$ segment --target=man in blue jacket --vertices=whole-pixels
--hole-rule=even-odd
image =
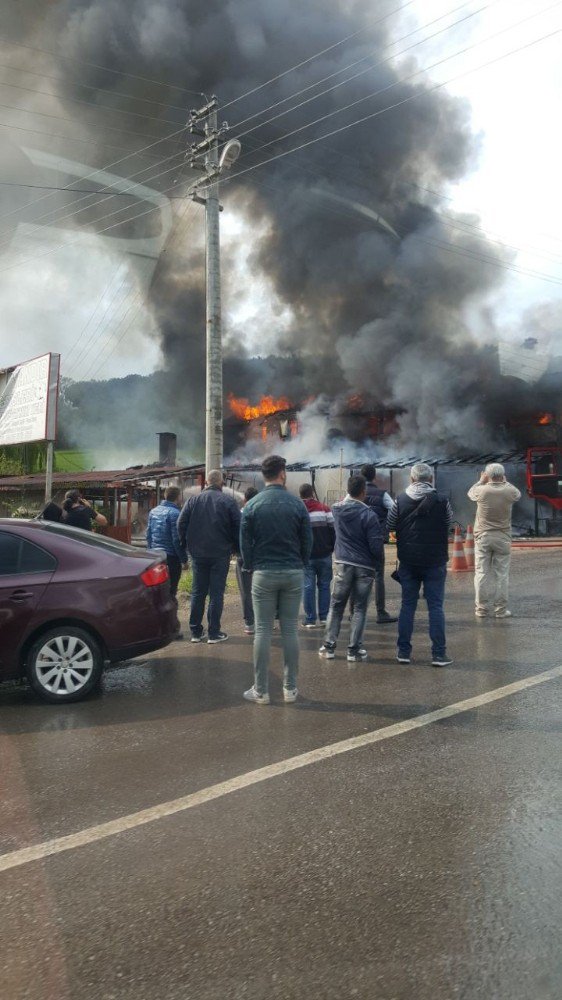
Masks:
[[[334,505],[332,511],[334,517],[336,537],[335,546],[335,570],[332,593],[324,643],[319,650],[319,655],[326,659],[333,659],[344,612],[349,598],[353,600],[353,608],[347,657],[348,662],[361,662],[367,658],[367,652],[362,646],[368,602],[375,578],[375,572],[380,566],[383,556],[383,537],[377,514],[365,503],[366,481],[363,475],[353,475],[348,480],[346,496],[343,501]]]
[[[236,500],[223,492],[224,477],[221,470],[211,470],[207,478],[207,487],[200,493],[190,497],[183,507],[178,520],[179,541],[185,545],[192,560],[193,574],[190,621],[191,641],[199,644],[204,638],[203,617],[207,595],[209,599],[207,616],[209,645],[228,640],[228,635],[221,630],[221,619],[231,554],[238,551],[240,513]]]
[[[165,551],[170,579],[170,588],[172,596],[177,603],[177,592],[182,570],[182,565],[187,562],[187,554],[184,546],[180,542],[177,525],[180,514],[179,500],[182,494],[178,487],[167,487],[164,500],[149,512],[146,536],[147,549],[161,549]],[[178,628],[177,639],[182,637],[178,620]]]
[[[264,459],[261,467],[266,488],[247,503],[242,512],[240,539],[240,547],[245,571],[253,571],[252,596],[255,618],[254,661],[254,685],[244,693],[244,699],[257,704],[269,704],[268,680],[271,638],[275,614],[279,614],[284,661],[284,677],[283,690],[285,702],[294,702],[297,697],[296,681],[299,661],[298,618],[303,591],[304,567],[308,564],[312,547],[312,532],[309,515],[302,501],[286,490],[286,461],[282,456],[272,455]]]

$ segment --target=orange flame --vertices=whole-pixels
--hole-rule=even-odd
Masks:
[[[348,409],[353,410],[364,410],[365,404],[363,397],[357,393],[352,395],[348,398],[347,403]]]
[[[247,398],[237,398],[232,393],[228,395],[228,403],[233,414],[240,419],[250,421],[261,416],[267,416],[275,413],[279,411],[287,410],[292,408],[291,402],[285,397],[275,398],[271,396],[263,396],[256,406],[252,406]]]
[[[547,426],[553,423],[553,414],[548,412],[540,413],[538,420],[538,424],[542,426]]]

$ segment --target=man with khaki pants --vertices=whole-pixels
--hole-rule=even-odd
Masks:
[[[513,504],[521,498],[521,493],[516,487],[506,481],[504,467],[498,463],[490,463],[481,474],[479,482],[472,486],[468,492],[468,498],[478,503],[474,529],[475,543],[475,613],[477,617],[488,617],[493,612],[496,618],[511,618],[511,611],[507,608],[511,549],[511,516]]]

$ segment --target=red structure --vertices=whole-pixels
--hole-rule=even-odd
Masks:
[[[528,496],[549,504],[557,511],[562,511],[562,448],[550,446],[535,446],[527,449],[526,458],[526,475]]]

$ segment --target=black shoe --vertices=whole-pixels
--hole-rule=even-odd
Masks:
[[[376,622],[378,624],[383,624],[396,623],[399,617],[390,615],[387,611],[383,611],[377,615]]]
[[[431,662],[434,667],[444,667],[453,663],[453,659],[446,655],[440,656],[434,656]]]
[[[191,642],[194,643],[200,643],[204,641],[205,639],[205,633],[203,632],[199,635],[192,634],[191,638]]]
[[[409,655],[410,654],[398,652],[396,658],[398,663],[405,664],[411,664],[411,659]]]

